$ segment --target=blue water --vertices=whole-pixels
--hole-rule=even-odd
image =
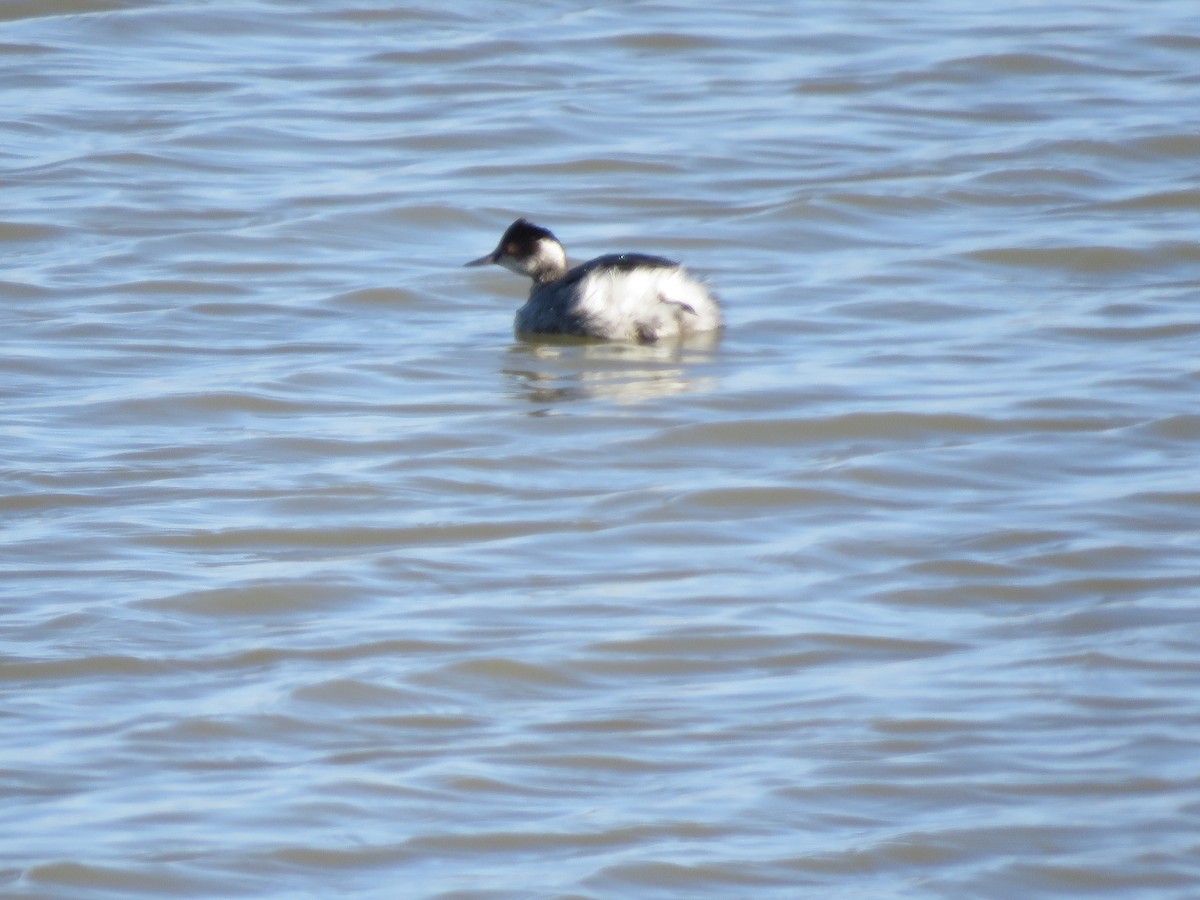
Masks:
[[[1197,178],[1200,24],[1191,4],[744,4],[720,11],[664,2],[609,8],[565,1],[532,6],[37,1],[0,8],[0,325],[0,893],[14,897],[242,896],[587,897],[1194,897],[1199,889],[1200,556]],[[464,269],[520,214],[553,229],[576,259],[629,249],[682,259],[722,296],[729,325],[716,341],[648,346],[517,339],[510,325],[528,285],[504,270]]]

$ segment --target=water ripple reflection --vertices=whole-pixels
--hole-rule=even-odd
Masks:
[[[1192,3],[1022,5],[1001,10],[950,3],[786,6],[762,0],[717,9],[662,2],[610,9],[563,0],[503,10],[467,0],[432,7],[218,0],[203,4],[21,0],[0,5],[3,182],[0,389],[0,717],[0,894],[16,897],[218,896],[703,897],[1192,897],[1197,893],[1200,493],[1196,492],[1199,139],[1184,111],[1195,108],[1200,36]],[[729,319],[725,333],[650,347],[514,338],[510,322],[526,288],[507,275],[459,268],[518,214],[549,224],[583,257],[630,248],[681,259],[719,288]]]

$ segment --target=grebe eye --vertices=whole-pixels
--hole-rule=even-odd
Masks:
[[[509,243],[505,248],[505,253],[510,256],[514,256],[514,257],[518,255],[518,247],[516,243]]]

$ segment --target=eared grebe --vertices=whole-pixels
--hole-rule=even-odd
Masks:
[[[569,269],[564,248],[550,231],[520,218],[508,227],[494,252],[465,264],[472,267],[494,263],[534,279],[528,300],[516,313],[515,328],[520,333],[558,334],[647,343],[663,339],[719,329],[722,323],[720,308],[712,294],[678,264],[664,258],[636,253],[608,254]]]

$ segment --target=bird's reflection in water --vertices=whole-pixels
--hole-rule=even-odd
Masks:
[[[510,350],[513,361],[502,370],[514,385],[514,394],[536,404],[556,403],[589,399],[603,399],[621,403],[634,403],[683,393],[710,390],[714,382],[713,376],[703,374],[704,364],[712,361],[720,341],[720,332],[711,332],[653,344],[638,344],[599,342],[576,338],[539,336],[536,340],[519,340]]]

